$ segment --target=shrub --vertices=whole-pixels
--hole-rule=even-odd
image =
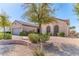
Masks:
[[[13,32],[10,31],[5,32],[11,34]]]
[[[35,48],[33,51],[33,55],[36,56],[44,56],[44,52],[39,48]]]
[[[51,36],[52,36],[52,33],[48,32],[50,33],[45,33],[48,34]]]
[[[50,33],[50,36],[52,36],[52,33]]]
[[[45,34],[40,35],[41,37],[40,36],[41,42],[43,42],[48,41],[50,37],[50,33]]]
[[[30,41],[33,43],[38,43],[40,40],[39,34],[31,33],[28,35]]]
[[[19,35],[22,36],[27,36],[28,34],[28,32],[22,31],[22,33],[21,31]]]
[[[64,37],[65,35],[65,33],[64,32],[60,32],[59,34],[58,32],[58,36]]]
[[[0,39],[4,38],[3,37],[3,33],[0,33]]]
[[[5,39],[12,39],[12,35],[7,33],[5,37]]]
[[[45,41],[49,40],[50,36],[50,34],[42,34],[32,33],[28,35],[30,41],[33,43],[45,42]]]
[[[36,33],[37,35],[37,32],[33,31],[29,31],[28,34],[32,33]]]
[[[12,39],[12,34],[6,33],[5,34],[5,39]],[[3,33],[0,33],[0,39],[3,39]]]
[[[22,31],[22,33],[21,31],[19,35],[22,36],[28,36],[28,34],[33,33],[37,33],[33,31],[25,32],[27,31]]]

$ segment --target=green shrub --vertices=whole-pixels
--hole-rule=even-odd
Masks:
[[[30,33],[28,36],[30,41],[33,43],[45,42],[45,41],[49,40],[50,36],[50,34],[42,34]]]
[[[50,36],[52,36],[52,33],[50,33]]]
[[[2,40],[3,36],[0,32],[0,40],[1,38]]]
[[[51,36],[52,36],[52,33],[48,32],[50,33],[45,33],[48,34]]]
[[[38,43],[40,40],[39,34],[31,33],[28,35],[30,41],[33,43]]]
[[[40,38],[42,43],[43,42],[48,41],[50,38],[50,33],[46,34],[39,35],[42,36]]]
[[[33,51],[33,55],[36,56],[44,56],[44,52],[39,48],[35,48]]]
[[[12,35],[7,33],[5,36],[5,39],[12,39]]]
[[[29,31],[28,34],[32,33],[36,33],[37,35],[37,32],[33,31]]]
[[[13,32],[10,31],[5,32],[11,34]]]
[[[22,33],[21,31],[19,35],[22,36],[28,36],[28,34],[33,33],[37,33],[33,31],[25,32],[27,31],[22,31]]]
[[[58,36],[64,37],[65,35],[65,33],[64,32],[60,32],[59,34],[58,32]]]
[[[21,31],[19,35],[22,36],[27,36],[28,34],[28,32],[22,31],[22,33]]]
[[[5,34],[5,39],[13,39],[12,38],[12,34],[6,33]],[[0,33],[0,39],[4,39],[3,37],[3,33]]]

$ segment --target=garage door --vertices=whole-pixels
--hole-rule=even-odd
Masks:
[[[12,33],[15,35],[19,35],[21,31],[22,30],[18,28],[14,28],[13,30],[12,28]]]

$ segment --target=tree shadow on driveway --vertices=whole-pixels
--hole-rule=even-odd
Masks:
[[[60,56],[79,56],[79,47],[75,46],[76,45],[66,44],[61,44],[61,46],[60,46],[62,50],[59,50],[61,49],[57,46],[56,46],[52,43],[46,43],[48,44],[44,44],[43,47],[44,51],[50,53],[52,53],[53,55],[53,53]]]

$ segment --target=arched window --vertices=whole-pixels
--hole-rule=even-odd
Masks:
[[[51,28],[49,27],[51,26],[47,26],[46,31],[47,29],[47,33],[50,33]]]
[[[57,35],[59,31],[59,27],[60,26],[56,25],[54,27],[54,36],[58,36]]]

